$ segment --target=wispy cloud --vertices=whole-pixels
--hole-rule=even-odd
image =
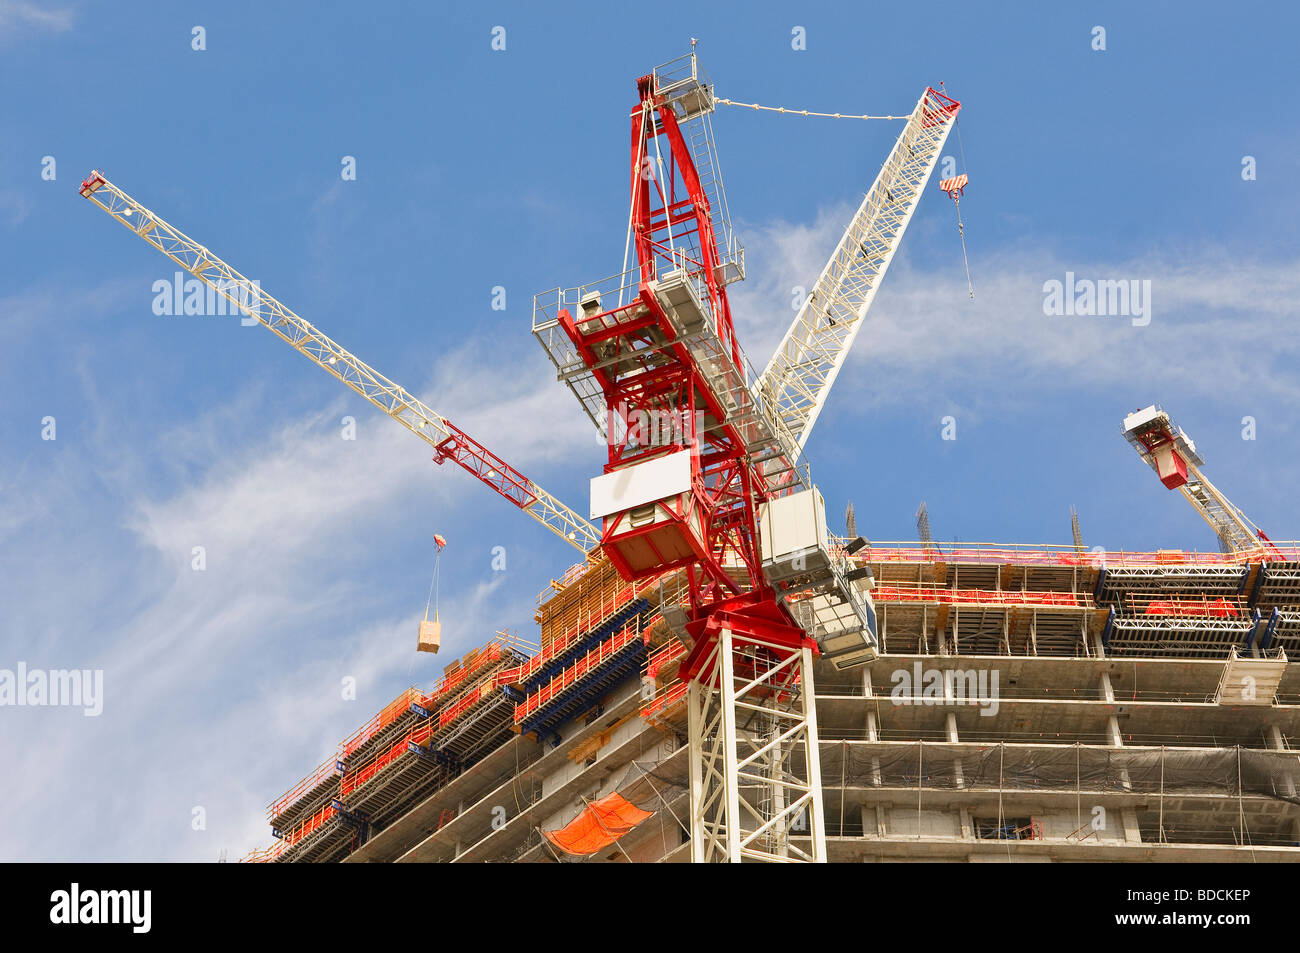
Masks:
[[[21,0],[0,0],[0,33],[21,30],[52,32],[65,32],[71,29],[76,21],[75,12],[70,8],[54,8]]]
[[[1300,378],[1293,371],[1300,341],[1293,331],[1300,304],[1300,261],[1258,261],[1209,244],[1195,251],[1161,252],[1108,261],[1075,260],[1054,251],[1035,247],[1005,249],[971,260],[977,297],[969,299],[961,267],[919,266],[914,256],[902,255],[891,265],[848,362],[857,373],[840,377],[834,399],[884,404],[913,401],[919,389],[951,393],[978,388],[988,398],[1020,399],[1025,384],[1091,388],[1142,381],[1156,394],[1164,387],[1202,394],[1262,395],[1292,404],[1300,401]],[[811,226],[774,223],[747,231],[751,278],[734,290],[734,309],[752,361],[761,369],[795,315],[793,288],[811,287],[853,210],[844,207],[823,212]],[[1043,282],[1064,279],[1068,270],[1083,279],[1151,280],[1152,318],[1148,326],[1136,326],[1125,316],[1045,316]]]
[[[394,616],[384,580],[407,569],[391,546],[413,532],[411,513],[428,509],[430,496],[459,532],[459,553],[470,551],[485,525],[499,520],[545,536],[502,502],[494,509],[485,488],[453,468],[437,471],[415,437],[344,391],[328,407],[303,419],[276,419],[274,393],[254,387],[235,393],[232,404],[172,425],[151,445],[126,449],[110,426],[86,428],[99,449],[81,459],[104,460],[89,482],[108,489],[108,516],[130,532],[100,532],[105,516],[100,499],[77,505],[87,486],[84,467],[28,473],[20,482],[41,484],[1,521],[17,545],[66,554],[23,571],[20,585],[29,592],[4,654],[105,670],[105,714],[92,720],[70,712],[6,712],[0,755],[17,777],[0,831],[6,858],[213,858],[223,845],[237,855],[267,839],[263,807],[406,684],[434,682],[446,660],[484,641],[503,617],[527,625],[538,586],[484,570],[478,580],[443,593],[445,647],[439,658],[415,655],[413,643],[425,590],[401,600],[410,608]],[[423,397],[524,470],[597,450],[588,425],[541,364],[503,377],[471,346],[444,354]],[[93,822],[58,825],[55,818],[79,797],[76,778],[93,780],[104,810]],[[83,371],[89,399],[109,419],[113,413],[112,390]],[[178,489],[168,496],[141,489],[157,485],[159,465]],[[356,417],[357,440],[342,440],[341,417]],[[203,807],[208,831],[191,830],[191,808]],[[341,698],[340,679],[356,679],[356,701]],[[203,547],[204,571],[192,569],[195,546]],[[17,638],[19,628],[42,638]],[[81,521],[96,532],[72,530]]]

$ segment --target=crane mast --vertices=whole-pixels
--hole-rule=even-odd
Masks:
[[[759,381],[759,389],[773,401],[788,430],[803,449],[870,307],[880,283],[892,260],[959,111],[960,103],[929,87],[923,93],[892,150]]]
[[[277,336],[396,421],[434,447],[434,462],[453,461],[584,554],[597,546],[601,535],[588,521],[406,390],[376,371],[210,251],[160,218],[95,171],[82,183],[80,193],[89,200]]]
[[[1216,534],[1224,551],[1232,553],[1250,553],[1271,547],[1268,537],[1234,504],[1204,476],[1200,469],[1204,462],[1193,442],[1157,404],[1127,415],[1122,425],[1124,436],[1156,473],[1167,488],[1178,489]]]

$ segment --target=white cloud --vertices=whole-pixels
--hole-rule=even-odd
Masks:
[[[1292,331],[1300,301],[1300,261],[1257,261],[1225,248],[1209,246],[1192,253],[1161,252],[1115,261],[1075,261],[1042,247],[1013,248],[971,259],[976,299],[970,300],[960,263],[916,265],[914,257],[901,253],[886,275],[877,296],[832,399],[882,404],[913,402],[921,392],[979,390],[987,400],[1020,400],[1027,384],[1046,385],[1063,392],[1141,382],[1153,395],[1166,390],[1276,398],[1294,404],[1300,397],[1300,378],[1292,371],[1300,340]],[[733,312],[752,361],[760,371],[794,317],[792,288],[812,286],[853,210],[843,207],[820,214],[812,226],[777,223],[746,231],[750,279],[733,289]],[[1149,326],[1136,327],[1128,317],[1049,317],[1043,314],[1044,281],[1063,280],[1068,270],[1079,278],[1151,280],[1152,316]]]
[[[0,0],[0,31],[15,31],[22,28],[41,31],[64,32],[72,28],[75,21],[75,14],[71,8],[55,9],[20,0]]]

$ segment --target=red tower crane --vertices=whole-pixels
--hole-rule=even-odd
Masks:
[[[730,231],[712,133],[713,91],[692,53],[637,79],[638,102],[631,113],[630,213],[628,243],[636,262],[613,279],[537,296],[533,328],[567,384],[605,435],[610,449],[603,475],[592,480],[592,519],[603,519],[602,546],[625,579],[685,569],[690,599],[679,635],[691,647],[680,671],[688,681],[693,860],[821,860],[825,858],[811,657],[822,650],[859,664],[875,654],[874,614],[828,546],[823,500],[809,480],[801,451],[961,104],[927,88],[878,178],[815,288],[762,379],[752,371],[737,337],[725,286],[743,275],[743,254]],[[808,847],[796,846],[788,834],[801,828],[809,833]],[[675,421],[668,440],[649,421]]]

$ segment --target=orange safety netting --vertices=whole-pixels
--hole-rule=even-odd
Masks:
[[[619,794],[615,792],[591,803],[571,822],[559,830],[541,832],[551,843],[567,853],[575,855],[590,855],[614,843],[655,812],[641,810]]]

